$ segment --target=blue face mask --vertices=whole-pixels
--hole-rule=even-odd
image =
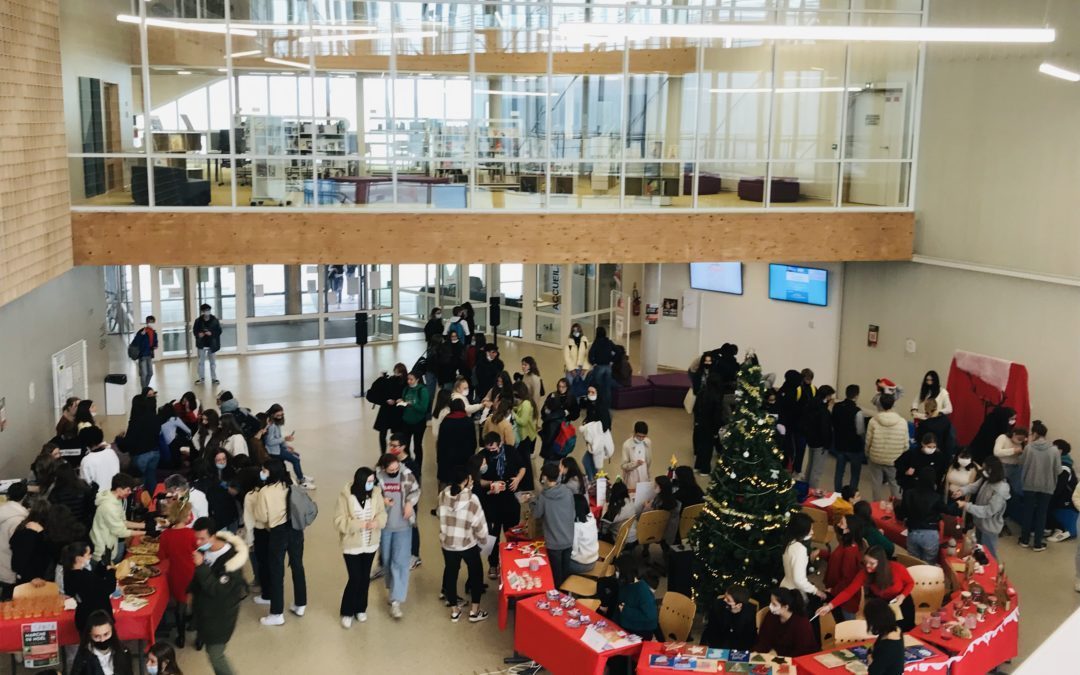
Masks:
[[[159,667],[156,665],[152,666],[148,664],[146,668],[148,675],[158,675],[159,671]]]
[[[375,484],[374,480],[369,479],[365,484],[365,489],[367,492],[371,492],[374,488]]]
[[[267,471],[261,471],[260,474],[260,480],[264,482],[269,478],[269,472]]]
[[[209,550],[211,546],[211,544],[212,543],[208,542],[196,548],[200,552],[205,552]]]
[[[222,470],[223,470],[227,467],[227,463],[216,463],[215,465],[217,469]]]

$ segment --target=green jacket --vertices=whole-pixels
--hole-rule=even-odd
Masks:
[[[513,409],[516,440],[519,442],[523,440],[531,440],[537,438],[538,433],[537,422],[532,402],[527,400],[523,400]]]
[[[240,537],[223,530],[214,535],[230,544],[231,548],[211,565],[204,564],[196,567],[189,589],[193,602],[193,610],[199,639],[206,645],[226,644],[231,637],[235,627],[241,603],[248,593],[248,586],[242,571],[249,558],[247,546]]]
[[[423,422],[431,408],[431,403],[429,391],[422,383],[418,383],[415,387],[406,387],[403,394],[403,399],[407,404],[403,412],[402,419],[405,424],[414,425]]]
[[[119,539],[128,538],[132,533],[127,527],[123,503],[109,489],[99,491],[95,499],[96,509],[90,533],[90,538],[94,549],[93,556],[94,560],[101,560],[104,551],[108,549],[115,555]]]
[[[890,559],[894,556],[895,544],[884,535],[876,526],[872,524],[864,529],[864,537],[869,547],[880,546],[884,549],[886,554]]]

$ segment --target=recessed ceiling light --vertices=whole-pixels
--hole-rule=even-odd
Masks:
[[[1076,82],[1080,81],[1080,73],[1072,71],[1044,62],[1039,67],[1039,72],[1050,76],[1072,82]]]
[[[263,61],[270,63],[304,69],[310,68],[310,64],[269,57],[265,57]]]

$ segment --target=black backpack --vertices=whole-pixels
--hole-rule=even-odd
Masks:
[[[623,346],[617,344],[613,346],[612,371],[612,376],[615,381],[622,386],[630,386],[632,378],[632,367],[629,359]]]
[[[257,417],[248,408],[239,408],[231,412],[224,414],[232,415],[240,428],[244,436],[249,439],[254,437],[257,432],[261,429],[261,425]]]

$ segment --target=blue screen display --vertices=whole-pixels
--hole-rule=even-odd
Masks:
[[[770,264],[769,283],[769,298],[777,300],[822,306],[827,306],[828,276],[828,270],[775,264]]]

